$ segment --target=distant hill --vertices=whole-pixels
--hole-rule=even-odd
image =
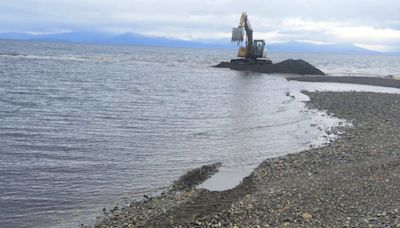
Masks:
[[[135,45],[156,46],[179,47],[204,48],[226,48],[231,49],[236,48],[236,45],[232,44],[229,39],[208,40],[190,41],[174,39],[170,39],[162,37],[146,36],[133,33],[127,33],[119,35],[113,35],[101,33],[77,32],[73,32],[69,33],[48,34],[40,35],[34,35],[23,33],[0,33],[0,39],[23,40],[31,40],[50,41],[67,42],[86,43],[109,44],[120,44]],[[318,53],[354,54],[395,54],[393,53],[383,53],[358,47],[352,44],[316,44],[301,42],[297,42],[293,41],[293,42],[267,44],[267,50],[270,52],[295,52]]]
[[[190,41],[175,39],[170,39],[162,37],[146,36],[138,34],[132,33],[126,33],[119,35],[114,35],[99,33],[72,32],[70,33],[44,34],[45,35],[34,35],[23,33],[0,33],[0,39],[19,40],[27,40],[50,41],[84,43],[107,44],[121,44],[134,45],[157,46],[180,47],[207,48],[227,48],[232,47],[228,41],[226,46],[221,44],[222,43],[206,41],[201,42],[195,41]]]
[[[355,46],[355,45],[347,43],[327,44],[315,44],[311,43],[299,42],[291,41],[293,42],[282,43],[267,45],[268,50],[272,52],[278,52],[285,51],[296,52],[319,53],[324,53],[345,54],[383,54],[383,53]]]

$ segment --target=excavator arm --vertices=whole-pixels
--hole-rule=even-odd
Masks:
[[[246,35],[246,46],[247,48],[246,53],[246,57],[250,57],[253,56],[253,45],[254,47],[253,40],[253,31],[252,29],[246,12],[243,12],[241,16],[240,21],[239,27],[241,27],[245,29]]]

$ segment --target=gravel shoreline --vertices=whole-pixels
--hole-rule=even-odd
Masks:
[[[159,196],[134,202],[125,208],[114,208],[103,220],[98,222],[94,227],[251,227],[286,226],[293,227],[338,226],[351,227],[355,226],[368,227],[400,227],[400,95],[365,92],[303,92],[311,98],[307,105],[311,109],[326,110],[333,115],[350,121],[354,127],[337,127],[343,133],[337,140],[326,146],[267,160],[260,164],[251,175],[245,178],[239,186],[223,192],[212,192],[202,189],[195,189],[196,185],[215,172],[220,164],[215,164],[192,171],[187,177],[195,177],[196,181],[186,181],[185,176],[176,181],[170,189]],[[199,177],[196,173],[203,173]]]
[[[293,77],[288,77],[287,80],[292,81],[290,80],[305,82],[325,82],[344,83],[357,84],[370,85],[387,87],[400,88],[400,80],[388,78],[368,77],[345,76],[344,76],[297,76]]]

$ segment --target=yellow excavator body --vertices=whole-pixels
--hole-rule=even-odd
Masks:
[[[245,58],[247,55],[247,48],[245,47],[240,47],[238,53],[237,57],[240,57]]]

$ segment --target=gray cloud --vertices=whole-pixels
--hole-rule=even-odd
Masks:
[[[350,42],[374,48],[400,50],[400,0],[394,0],[338,0],[332,1],[308,0],[273,0],[269,1],[261,0],[246,1],[228,0],[171,0],[167,1],[155,0],[140,1],[136,0],[33,0],[0,0],[0,32],[52,32],[86,30],[104,31],[117,33],[130,32],[171,37],[185,39],[211,39],[229,37],[231,27],[237,25],[241,11],[248,11],[257,36],[271,42],[275,42],[291,40],[306,40],[318,42]]]

